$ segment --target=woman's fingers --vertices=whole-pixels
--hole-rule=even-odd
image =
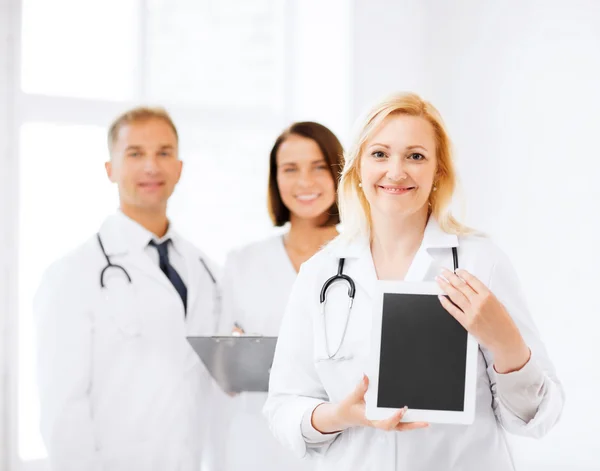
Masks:
[[[363,378],[355,388],[351,396],[351,402],[354,403],[364,401],[364,397],[368,389],[369,381],[367,376],[363,374]]]
[[[406,413],[407,407],[405,407],[397,411],[391,416],[388,419],[372,421],[373,426],[377,428],[389,431],[394,430],[398,425]]]
[[[408,422],[406,423],[399,423],[394,430],[399,431],[408,431],[425,428],[429,427],[429,423],[425,422]]]
[[[465,313],[454,304],[445,296],[440,295],[438,297],[442,305],[462,326],[466,329],[468,319]]]
[[[470,301],[462,292],[447,281],[443,277],[439,276],[435,278],[439,286],[449,297],[454,304],[464,312],[467,311],[470,306]]]
[[[387,419],[383,420],[372,421],[371,425],[377,428],[388,431],[407,431],[419,429],[428,427],[430,423],[424,422],[410,422],[402,423],[401,421],[405,415],[407,411],[407,406],[395,412],[392,416]]]
[[[470,304],[473,298],[477,296],[477,290],[470,286],[467,281],[458,275],[451,271],[446,269],[442,269],[441,275],[446,281],[463,295],[467,299]]]
[[[487,287],[476,277],[470,273],[462,269],[457,270],[457,275],[468,284],[468,285],[475,293],[480,294],[485,294],[489,291]]]

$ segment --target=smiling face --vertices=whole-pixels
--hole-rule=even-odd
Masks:
[[[434,130],[431,124],[424,118],[400,114],[396,114],[388,117],[364,145],[360,158],[360,179],[363,191],[373,216],[396,217],[406,217],[422,211],[427,211],[429,200],[437,170],[436,145]]]
[[[328,163],[316,142],[311,139],[292,134],[280,145],[276,155],[277,165],[277,183],[281,199],[286,207],[290,210],[290,219],[298,218],[310,220],[328,218],[328,211],[335,202],[335,186]]]
[[[153,118],[145,120],[133,122],[121,127],[111,149],[111,160],[106,165],[107,174],[110,180],[118,185],[121,207],[129,207],[150,212],[162,211],[166,209],[167,202],[181,176],[182,164],[178,157],[178,146],[177,137],[168,123],[160,119]]]

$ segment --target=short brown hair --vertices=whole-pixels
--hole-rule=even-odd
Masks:
[[[328,165],[334,184],[336,195],[341,171],[343,167],[343,147],[333,132],[326,127],[315,122],[297,122],[288,127],[277,139],[270,153],[268,197],[268,207],[271,220],[275,226],[282,226],[290,220],[290,210],[285,205],[281,197],[277,181],[277,153],[280,147],[286,139],[293,135],[311,139],[318,145]],[[329,217],[324,226],[337,225],[340,221],[337,201],[328,209]]]
[[[178,141],[178,133],[173,121],[168,112],[163,107],[154,107],[140,106],[126,111],[117,117],[112,123],[109,128],[107,138],[109,151],[112,152],[112,149],[116,141],[121,128],[134,122],[147,121],[153,119],[158,119],[163,121],[170,126]]]

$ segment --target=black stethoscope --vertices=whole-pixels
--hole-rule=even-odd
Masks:
[[[106,288],[104,281],[104,276],[107,271],[112,268],[113,269],[120,270],[124,274],[127,279],[129,284],[133,283],[132,282],[132,278],[124,267],[120,265],[112,263],[108,255],[105,250],[101,237],[99,233],[96,233],[97,239],[102,252],[107,262],[106,266],[101,270],[100,277],[100,284],[101,288]],[[216,286],[216,279],[215,277],[204,260],[200,257],[200,262],[203,266],[210,278],[214,286]]]
[[[335,358],[339,351],[344,341],[349,321],[350,314],[353,304],[354,298],[356,293],[356,289],[354,281],[350,276],[343,274],[345,258],[340,258],[338,264],[338,269],[337,274],[326,280],[322,287],[320,294],[320,310],[323,317],[325,340],[325,344],[327,355],[330,360]],[[339,281],[345,281],[348,285],[348,289],[349,305],[345,324],[340,343],[337,349],[332,355],[329,350],[327,331],[327,325],[325,321],[325,308],[327,291],[331,285]],[[458,256],[456,247],[452,247],[454,273],[458,270]]]

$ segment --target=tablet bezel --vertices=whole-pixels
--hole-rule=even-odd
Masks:
[[[370,350],[366,373],[369,378],[369,387],[365,396],[366,406],[366,415],[369,420],[379,420],[388,418],[399,409],[377,407],[379,377],[381,334],[383,317],[383,301],[385,293],[404,294],[439,295],[444,293],[435,282],[411,282],[389,281],[377,281],[373,309]],[[478,343],[472,335],[468,333],[467,340],[466,369],[465,374],[464,411],[445,411],[421,409],[408,409],[401,422],[422,422],[453,424],[473,424],[475,413]]]

